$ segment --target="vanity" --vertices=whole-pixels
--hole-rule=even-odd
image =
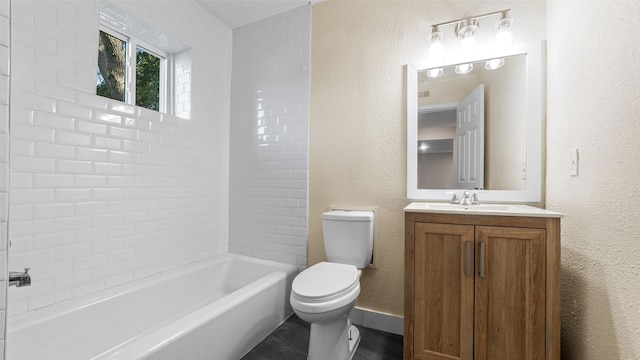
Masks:
[[[560,220],[562,214],[525,205],[501,204],[464,205],[444,203],[415,202],[405,207],[405,266],[404,359],[446,359],[477,360],[560,359]]]
[[[496,55],[490,54],[470,62],[471,72],[459,73],[460,60],[423,67],[406,64],[407,168],[407,199],[415,201],[405,208],[404,360],[560,360],[560,214],[520,203],[543,204],[544,154],[544,43],[522,44],[502,58],[504,66],[497,68],[487,66]]]

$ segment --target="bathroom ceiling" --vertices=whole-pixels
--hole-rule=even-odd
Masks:
[[[198,3],[232,29],[278,14],[309,3],[309,0],[196,0]]]

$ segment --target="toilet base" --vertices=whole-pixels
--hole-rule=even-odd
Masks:
[[[310,339],[309,343],[308,360],[325,360],[329,359],[336,360],[351,360],[360,342],[360,335],[359,331],[351,322],[349,318],[345,315],[330,322],[320,323],[311,323]]]

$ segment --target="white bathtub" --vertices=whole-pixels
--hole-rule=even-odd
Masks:
[[[6,342],[8,360],[90,360],[106,359],[201,360],[238,360],[272,331],[292,313],[288,299],[291,283],[298,270],[293,266],[231,254],[226,254],[206,261],[195,263],[177,271],[162,274],[111,289],[100,295],[59,304],[31,313],[9,318]]]

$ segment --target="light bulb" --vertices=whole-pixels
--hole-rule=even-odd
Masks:
[[[433,60],[442,60],[444,57],[444,47],[441,41],[435,41],[434,43],[433,41],[429,49],[429,57]]]
[[[501,68],[505,63],[505,59],[503,58],[497,58],[495,59],[491,59],[487,61],[485,65],[485,69],[490,70],[495,70]]]
[[[432,31],[430,38],[430,44],[428,56],[428,63],[431,65],[437,65],[443,62],[445,55],[444,45],[443,42],[444,38],[444,34],[436,29],[435,27]]]
[[[495,34],[492,51],[496,56],[504,56],[505,53],[508,53],[511,48],[513,48],[514,40],[512,29],[513,20],[508,15],[508,11],[501,13],[501,18],[495,25]],[[498,57],[493,59],[488,60],[485,65],[485,69],[490,70],[495,70],[501,68],[505,63],[504,57]]]
[[[513,24],[513,19],[509,17],[507,13],[503,13],[502,17],[495,25],[495,33],[493,45],[493,51],[497,53],[503,53],[507,51],[512,48],[514,43]]]
[[[432,69],[428,69],[427,72],[427,77],[432,78],[437,78],[443,75],[444,73],[443,68],[434,68]]]
[[[505,30],[501,30],[496,34],[495,41],[496,47],[500,48],[502,49],[511,47],[513,45],[514,37],[512,31],[509,29],[503,29]]]
[[[462,57],[470,56],[474,51],[476,47],[475,36],[472,36],[461,39],[460,44],[460,53]]]
[[[467,61],[473,58],[475,54],[476,50],[476,33],[478,30],[478,24],[477,19],[468,19],[463,22],[459,23],[456,27],[456,33],[460,41],[459,50],[459,55],[462,61]]]
[[[466,64],[462,64],[456,65],[455,70],[456,73],[459,74],[466,74],[472,71],[473,69],[473,64],[471,63],[464,63]]]

